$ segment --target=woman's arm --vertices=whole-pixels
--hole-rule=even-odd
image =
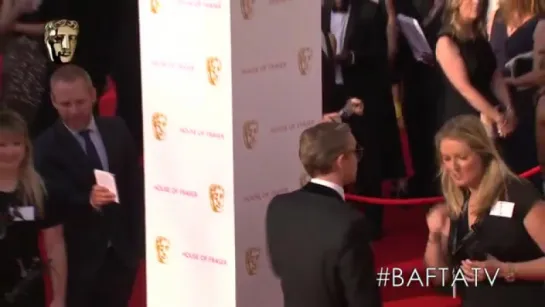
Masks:
[[[495,122],[498,122],[502,120],[502,116],[500,112],[493,107],[481,94],[478,90],[473,87],[469,81],[464,61],[463,60],[459,53],[459,49],[451,39],[450,37],[444,36],[438,39],[436,50],[436,58],[444,73],[450,82],[461,95],[468,101],[471,106],[481,113],[490,118]]]
[[[40,36],[44,35],[45,23],[15,23],[13,30],[15,32],[32,36]]]
[[[504,79],[502,73],[498,68],[494,73],[492,83],[492,88],[495,95],[498,99],[504,106],[508,112],[513,110],[511,98],[507,89],[506,82],[505,84]]]
[[[511,273],[516,279],[529,280],[545,280],[545,257],[541,257],[527,262],[509,263],[504,264],[500,271],[500,274],[505,277]],[[542,222],[545,220],[545,201],[538,201],[527,214],[524,220],[524,225],[528,233],[545,254],[545,223]]]
[[[517,87],[545,86],[545,20],[541,20],[537,25],[534,32],[533,59],[533,70],[521,76],[514,78],[510,79],[509,85],[510,84]]]
[[[393,0],[386,0],[385,3],[387,15],[387,22],[386,31],[388,54],[388,59],[391,65],[393,65],[398,49],[398,32],[396,18],[396,12],[394,2]]]
[[[15,12],[12,0],[2,0],[0,3],[0,33],[7,32],[12,25],[14,21],[18,18],[18,14]]]
[[[58,225],[44,229],[43,231],[45,246],[48,257],[50,274],[53,291],[53,299],[55,302],[64,303],[66,295],[67,271],[66,255],[65,250],[65,245],[62,225]]]
[[[445,280],[450,279],[450,272],[448,272],[449,264],[447,260],[447,255],[448,237],[442,233],[430,233],[426,247],[424,257],[424,264],[426,268],[431,269],[436,269],[436,272],[430,272],[436,277],[432,279],[433,283],[438,285],[444,283]],[[430,277],[432,276],[430,273]]]

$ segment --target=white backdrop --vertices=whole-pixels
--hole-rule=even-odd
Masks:
[[[264,220],[267,205],[272,196],[300,187],[301,168],[297,155],[297,143],[300,132],[321,117],[321,71],[320,3],[313,0],[273,0],[257,2],[253,0],[140,0],[140,17],[146,196],[147,292],[148,307],[277,307],[283,304],[278,282],[269,269],[265,243]]]

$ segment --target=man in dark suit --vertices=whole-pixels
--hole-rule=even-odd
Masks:
[[[335,62],[336,66],[334,97],[335,111],[341,109],[349,96],[361,99],[365,105],[365,115],[361,117],[353,117],[348,121],[357,140],[365,149],[366,158],[360,166],[354,192],[358,194],[377,197],[382,196],[381,181],[388,179],[398,179],[405,176],[400,139],[391,91],[391,77],[389,71],[387,33],[388,15],[384,1],[372,0],[330,0],[323,6],[322,19],[322,26],[330,26],[327,30],[335,35],[337,43]],[[367,217],[375,225],[374,237],[380,237],[382,231],[383,207],[370,204],[365,209]]]
[[[139,165],[139,158],[129,132],[123,121],[118,118],[93,117],[93,106],[96,101],[96,92],[86,71],[76,65],[64,65],[54,72],[51,78],[51,97],[53,105],[59,114],[59,121],[42,133],[35,141],[35,159],[37,168],[50,188],[48,194],[61,204],[65,222],[64,227],[68,264],[67,307],[120,307],[128,306],[143,244],[143,213],[142,176]],[[117,196],[106,188],[96,185],[94,172],[97,168],[114,174],[117,187]]]
[[[269,205],[266,218],[266,231],[268,248],[273,271],[281,280],[285,307],[375,307],[382,306],[380,294],[376,281],[374,258],[367,233],[367,225],[361,214],[344,201],[344,193],[343,186],[351,183],[355,180],[358,161],[362,153],[348,125],[341,123],[329,122],[319,124],[304,131],[300,138],[299,156],[305,169],[311,177],[311,181],[300,190],[274,197]]]

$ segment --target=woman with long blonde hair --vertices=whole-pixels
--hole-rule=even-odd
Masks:
[[[443,29],[436,45],[436,57],[444,76],[444,95],[439,116],[442,123],[458,115],[469,114],[482,115],[491,120],[500,136],[505,136],[511,133],[515,127],[515,114],[501,72],[497,67],[494,55],[486,36],[486,25],[487,1],[481,0],[448,0],[445,8]],[[503,112],[497,107],[501,105]]]
[[[436,135],[436,145],[440,167],[441,185],[446,204],[437,205],[430,211],[427,218],[429,237],[424,258],[427,267],[431,270],[437,270],[438,281],[449,280],[448,284],[454,283],[462,298],[462,307],[485,306],[504,307],[541,307],[545,301],[545,223],[545,202],[541,200],[539,193],[528,180],[517,177],[506,165],[496,149],[493,141],[487,134],[478,116],[464,115],[449,120]],[[441,271],[441,268],[450,268],[454,270]]]
[[[0,306],[40,307],[44,306],[45,300],[42,272],[49,272],[53,288],[53,301],[49,307],[65,307],[66,265],[63,231],[60,218],[56,214],[52,203],[48,201],[45,186],[39,174],[34,170],[32,155],[32,148],[25,121],[17,113],[0,109]],[[38,240],[38,235],[41,228],[48,258],[45,263],[39,259]]]

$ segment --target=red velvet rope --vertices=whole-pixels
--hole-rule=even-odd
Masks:
[[[426,205],[439,203],[445,200],[444,198],[439,196],[435,197],[417,198],[402,199],[384,198],[369,197],[365,196],[361,196],[350,194],[345,194],[346,200],[348,200],[362,203],[366,203],[382,205]],[[532,176],[540,172],[540,166],[537,166],[523,173],[518,176],[525,178]]]

